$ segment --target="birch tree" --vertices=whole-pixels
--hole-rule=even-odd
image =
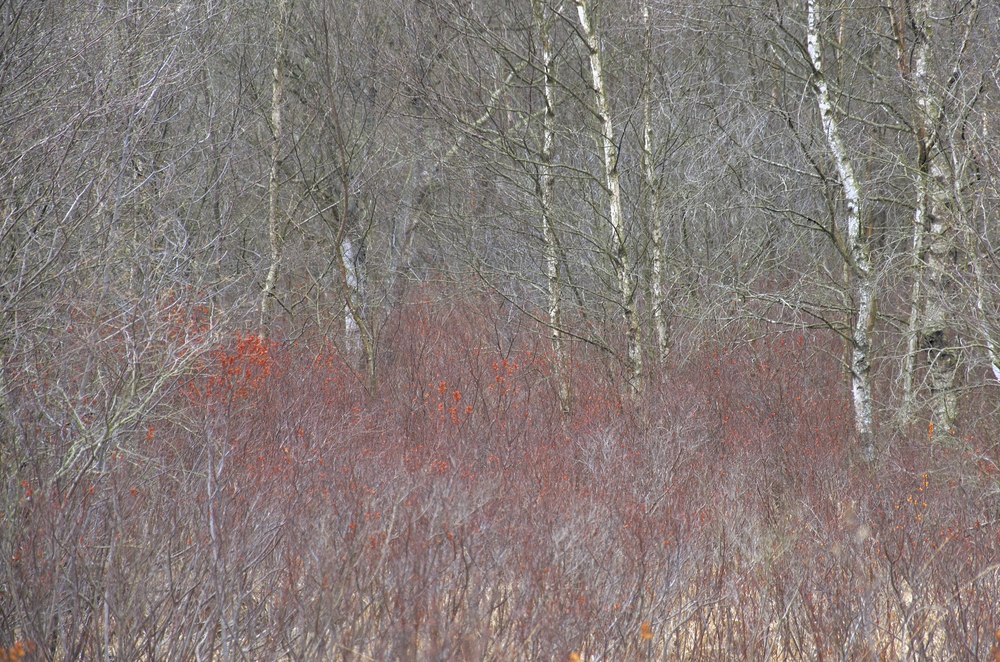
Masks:
[[[995,313],[998,289],[998,282],[988,277],[989,260],[984,256],[996,253],[990,250],[991,243],[986,231],[977,232],[970,223],[965,224],[966,241],[973,277],[974,296],[977,325],[982,337],[992,377],[996,382],[1000,382],[1000,334]],[[980,199],[975,206],[984,225],[988,228],[996,216],[996,209],[989,210],[981,192]],[[998,173],[995,164],[991,171]],[[986,125],[985,111],[982,124]]]
[[[972,28],[978,12],[978,2],[973,1],[965,9],[966,20],[955,48],[945,48],[941,43],[941,22],[946,9],[934,0],[902,0],[891,5],[891,16],[900,72],[912,93],[914,138],[916,143],[917,161],[914,171],[915,191],[911,256],[913,280],[907,330],[907,349],[903,369],[903,401],[900,414],[905,421],[912,415],[916,388],[914,381],[917,355],[922,351],[926,357],[932,410],[930,430],[935,441],[956,437],[958,421],[958,388],[956,382],[960,357],[960,340],[955,315],[956,300],[960,292],[959,274],[966,262],[967,233],[963,232],[967,216],[962,184],[968,159],[956,151],[952,127],[956,124],[944,111],[949,98],[954,98],[961,75],[959,63],[968,47]],[[934,54],[953,58],[954,65],[946,82],[936,81],[934,74]],[[976,293],[980,292],[980,271],[973,254],[972,274]],[[986,346],[990,347],[993,341],[986,333]],[[976,308],[982,307],[976,294]]]
[[[917,328],[920,348],[926,351],[931,398],[933,437],[938,440],[955,436],[958,416],[958,395],[955,382],[959,360],[959,352],[951,308],[957,289],[954,278],[959,262],[955,201],[950,194],[949,154],[943,150],[937,130],[941,117],[941,103],[932,92],[928,81],[926,54],[920,70],[916,72],[918,120],[918,135],[922,134],[917,192],[920,221],[914,228],[925,236],[924,240],[914,242],[917,256],[926,266],[917,276],[923,280],[926,297],[923,312],[919,314]],[[929,41],[931,36],[927,20],[930,2],[918,2],[914,8],[914,23],[920,36],[917,41]]]
[[[666,317],[665,278],[666,250],[660,210],[660,195],[661,183],[658,175],[654,156],[653,91],[654,78],[653,71],[653,34],[649,0],[643,0],[642,11],[644,33],[645,68],[642,95],[643,127],[642,167],[646,198],[646,217],[651,239],[651,273],[650,294],[658,360],[661,365],[666,361],[670,344],[668,321]]]
[[[287,50],[286,35],[291,11],[290,0],[275,0],[274,13],[275,47],[272,74],[272,89],[270,115],[271,145],[268,175],[268,210],[267,214],[269,251],[270,263],[264,280],[259,307],[259,325],[263,333],[271,321],[276,284],[282,256],[282,231],[280,213],[280,185],[283,143],[283,119]]]
[[[807,0],[807,31],[806,48],[812,71],[811,83],[821,120],[827,148],[834,162],[843,196],[846,232],[845,238],[851,293],[854,307],[851,334],[850,372],[855,431],[863,456],[870,461],[874,459],[875,451],[871,367],[872,333],[875,320],[876,288],[869,247],[864,233],[861,188],[854,166],[842,139],[837,110],[834,106],[824,72],[820,31],[819,0]]]
[[[627,390],[634,395],[642,389],[643,365],[640,322],[636,298],[636,283],[627,241],[619,167],[619,148],[610,110],[610,102],[604,78],[602,51],[599,35],[593,23],[592,10],[587,0],[575,0],[581,37],[587,50],[592,84],[593,112],[598,125],[597,142],[604,175],[604,191],[606,196],[611,259],[617,283],[622,319],[625,327],[627,382]]]
[[[892,20],[898,55],[898,64],[901,74],[916,90],[918,111],[914,113],[915,129],[918,157],[916,204],[913,219],[912,244],[912,265],[913,279],[910,296],[910,307],[907,331],[907,348],[902,371],[903,377],[903,400],[899,416],[904,420],[909,418],[913,409],[914,387],[914,375],[919,339],[918,325],[920,321],[923,296],[923,268],[925,257],[924,239],[926,232],[928,180],[928,147],[931,142],[930,137],[936,127],[936,119],[928,114],[932,104],[927,70],[930,45],[930,36],[927,31],[927,12],[929,1],[917,0],[911,14],[914,33],[911,59],[908,54],[905,34],[906,12],[895,2],[892,6]]]
[[[552,196],[555,179],[553,168],[555,133],[555,109],[556,105],[553,54],[550,32],[552,19],[550,9],[540,0],[532,0],[532,9],[538,37],[538,44],[540,55],[544,105],[544,112],[542,116],[542,140],[536,184],[540,210],[546,275],[548,290],[548,312],[549,332],[554,358],[555,377],[561,410],[567,414],[571,408],[571,396],[568,374],[568,363],[563,340],[562,321],[560,266],[559,254],[554,226]],[[554,11],[560,14],[561,6]]]

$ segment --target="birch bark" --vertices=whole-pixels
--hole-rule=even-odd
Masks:
[[[351,302],[357,299],[357,294],[359,286],[358,271],[356,267],[356,255],[353,242],[346,236],[340,243],[341,260],[343,267],[345,284],[348,294],[344,308],[344,330],[345,346],[348,351],[352,353],[360,352],[362,348],[360,327],[354,313]]]
[[[812,84],[821,118],[827,145],[836,166],[843,194],[847,228],[847,244],[852,297],[854,301],[854,318],[852,324],[850,368],[855,431],[863,456],[870,461],[874,459],[875,453],[872,388],[870,371],[871,363],[871,338],[875,317],[876,290],[869,248],[862,231],[862,208],[860,186],[840,133],[840,128],[824,73],[819,32],[818,0],[807,0],[807,51],[813,71]]]
[[[353,212],[345,205],[338,246],[341,277],[344,289],[344,338],[345,350],[350,354],[363,359],[363,366],[369,391],[373,393],[377,389],[376,332],[374,323],[365,311],[366,299],[364,266],[360,248],[355,246],[347,232],[347,216]]]
[[[932,155],[926,181],[929,216],[925,275],[926,302],[920,325],[920,345],[927,353],[928,373],[931,396],[933,440],[938,441],[954,437],[957,433],[958,411],[958,394],[956,383],[959,349],[950,309],[951,304],[958,291],[954,276],[959,264],[959,247],[953,202],[947,186],[949,175],[944,164],[946,154],[939,153]]]
[[[542,144],[538,168],[537,191],[540,207],[548,292],[548,305],[549,331],[554,357],[554,369],[560,406],[562,413],[569,413],[571,409],[571,394],[568,376],[568,363],[562,333],[561,289],[559,255],[552,211],[552,196],[555,179],[553,169],[555,130],[555,87],[550,29],[551,19],[549,13],[542,0],[532,0],[533,15],[538,31],[542,61],[543,91],[545,111],[542,117]]]
[[[665,249],[662,224],[660,217],[660,181],[657,175],[654,157],[653,116],[652,107],[653,68],[652,27],[649,8],[649,1],[645,0],[642,8],[645,33],[645,71],[642,97],[643,111],[643,140],[642,167],[646,188],[646,207],[647,221],[651,235],[651,282],[652,312],[656,335],[657,357],[661,365],[665,363],[669,352],[669,327],[666,315],[666,304],[664,288],[665,268]]]
[[[913,282],[911,292],[907,332],[907,349],[903,369],[903,401],[900,414],[904,421],[912,416],[915,395],[914,376],[919,345],[919,326],[923,311],[923,291],[926,251],[924,239],[928,230],[928,155],[936,120],[929,112],[932,106],[927,74],[930,40],[926,23],[928,4],[927,0],[918,0],[912,8],[912,23],[915,29],[911,69],[904,45],[904,20],[902,16],[894,16],[894,26],[899,54],[898,60],[901,73],[915,89],[918,109],[914,118],[918,155],[916,205],[913,219],[912,262]]]
[[[893,5],[893,21],[901,72],[912,86],[914,97],[914,123],[918,156],[916,179],[917,198],[913,226],[913,283],[907,332],[907,353],[903,369],[904,400],[901,415],[908,420],[914,410],[916,358],[921,349],[926,352],[932,411],[931,428],[933,440],[940,441],[957,435],[958,411],[958,392],[956,382],[959,354],[958,340],[950,308],[959,288],[955,277],[962,260],[962,242],[959,236],[963,224],[962,195],[958,182],[962,168],[942,133],[944,95],[948,91],[934,89],[930,73],[934,15],[937,8],[932,0],[912,0],[905,3],[906,17],[913,29],[912,70],[907,65],[903,13],[898,6]],[[977,2],[971,2],[969,27],[977,9]],[[959,51],[964,51],[968,40],[968,28]]]
[[[975,304],[978,322],[984,343],[991,371],[995,380],[1000,382],[1000,344],[994,335],[992,325],[996,321],[990,313],[987,299],[988,285],[987,277],[980,262],[979,249],[977,245],[979,241],[975,231],[970,222],[966,222],[962,225],[967,237],[965,241],[973,274],[975,291]],[[984,211],[984,216],[988,217],[988,212]],[[954,186],[959,187],[957,181]]]
[[[588,51],[596,114],[599,124],[598,143],[602,158],[611,234],[611,257],[618,285],[623,319],[626,330],[626,345],[627,389],[632,395],[642,391],[643,365],[640,328],[636,302],[636,286],[626,240],[618,162],[619,157],[604,79],[600,41],[592,22],[590,9],[586,0],[575,0],[581,32]]]
[[[991,371],[995,380],[1000,382],[1000,344],[992,333],[991,320],[986,303],[986,291],[985,278],[980,264],[978,255],[972,254],[971,260],[974,273],[976,292],[976,309],[978,314],[980,327],[985,343]]]
[[[268,179],[268,234],[270,254],[270,263],[263,285],[259,307],[259,326],[262,334],[266,333],[272,317],[273,300],[281,259],[282,245],[279,213],[281,152],[283,133],[282,117],[284,102],[286,66],[286,32],[290,14],[290,0],[276,0],[275,11],[275,28],[276,42],[272,78],[271,125],[272,137],[270,163]]]

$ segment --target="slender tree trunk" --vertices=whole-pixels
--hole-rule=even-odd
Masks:
[[[646,212],[651,235],[651,286],[652,310],[657,346],[657,358],[661,365],[665,363],[669,352],[670,339],[664,287],[666,258],[662,223],[660,217],[660,182],[656,172],[654,156],[653,114],[652,107],[653,68],[652,29],[649,7],[649,0],[643,2],[643,17],[645,32],[645,78],[642,95],[643,113],[643,140],[642,167],[646,188]]]
[[[587,0],[575,0],[581,30],[589,55],[595,104],[600,133],[598,140],[602,158],[605,178],[605,189],[608,200],[612,261],[618,283],[623,319],[626,328],[627,374],[627,390],[636,395],[642,388],[643,364],[640,327],[636,301],[636,284],[627,246],[618,163],[619,155],[610,114],[608,98],[604,82],[600,42],[591,20],[590,11]]]
[[[851,292],[855,307],[851,339],[851,381],[855,431],[864,457],[870,461],[874,459],[875,452],[872,390],[870,370],[872,329],[874,325],[876,298],[875,282],[868,244],[862,230],[862,212],[860,188],[853,166],[841,137],[839,125],[823,71],[822,56],[819,34],[818,0],[807,0],[807,51],[813,70],[813,87],[821,117],[827,145],[835,164],[843,192],[847,226],[847,244],[850,272]]]
[[[903,395],[899,416],[901,422],[908,421],[912,416],[915,405],[915,388],[914,384],[917,354],[919,349],[919,325],[923,311],[923,272],[925,260],[924,237],[926,233],[926,217],[924,196],[918,193],[918,206],[914,214],[913,227],[911,270],[913,279],[910,296],[910,307],[907,326],[907,347],[902,371]]]
[[[994,379],[1000,382],[1000,346],[991,327],[991,323],[995,321],[994,317],[989,311],[993,309],[987,302],[987,282],[980,259],[976,233],[970,222],[963,223],[963,228],[966,238],[964,245],[971,267],[974,281],[975,293],[975,305],[981,334]]]
[[[345,237],[341,242],[340,246],[341,258],[343,265],[345,285],[348,293],[343,312],[344,316],[344,336],[346,349],[352,353],[360,352],[362,347],[360,326],[354,312],[352,302],[358,298],[359,282],[357,264],[357,256],[352,242],[349,237]]]
[[[561,286],[559,254],[552,213],[552,193],[555,181],[553,170],[554,148],[555,101],[553,67],[553,56],[550,37],[550,18],[542,0],[532,0],[533,15],[538,29],[542,60],[543,88],[545,111],[542,117],[542,146],[538,165],[537,193],[541,210],[541,217],[548,292],[548,310],[550,338],[554,356],[554,369],[560,406],[562,413],[569,413],[571,409],[571,394],[568,371],[568,363],[562,335]]]
[[[271,124],[272,138],[270,165],[268,179],[268,233],[270,253],[270,265],[264,280],[259,308],[259,328],[264,335],[271,321],[275,289],[281,260],[282,242],[279,213],[281,152],[283,133],[282,114],[284,103],[286,64],[286,32],[290,14],[290,0],[276,0],[275,11],[275,34],[276,42],[272,78]]]
[[[990,363],[991,371],[996,381],[1000,382],[1000,345],[994,336],[990,325],[991,321],[990,315],[987,311],[984,278],[978,255],[972,253],[971,260],[975,278],[976,294],[976,307],[979,318],[979,322]]]
[[[923,94],[919,102],[920,109],[931,128],[927,157],[929,161],[928,176],[929,224],[927,242],[926,292],[928,301],[921,328],[921,344],[927,351],[929,380],[931,390],[933,439],[937,441],[955,439],[958,434],[958,390],[957,379],[960,354],[960,340],[950,309],[959,293],[960,285],[955,275],[964,266],[966,246],[960,235],[968,223],[961,182],[965,180],[965,158],[960,158],[954,147],[948,143],[942,129],[944,122],[944,95],[934,96],[926,79],[919,88]],[[914,22],[929,42],[933,34],[932,18],[941,8],[931,0],[918,2],[919,20],[915,16]],[[978,14],[978,0],[971,0],[963,9],[968,12],[965,33],[957,50],[961,54],[968,46],[972,27]],[[948,85],[961,79],[957,63]],[[978,276],[978,267],[973,256],[973,276]],[[988,348],[992,345],[988,331],[985,327]]]
[[[364,288],[365,282],[363,260],[345,228],[338,246],[342,281],[345,290],[344,319],[344,341],[346,350],[350,355],[363,357],[365,375],[369,391],[374,392],[377,387],[375,335],[370,318],[364,313],[365,292]],[[351,213],[347,210],[345,217]]]
[[[928,232],[929,206],[929,151],[932,144],[938,113],[931,110],[935,107],[930,91],[928,76],[930,37],[926,26],[928,6],[928,0],[918,0],[910,6],[909,22],[898,4],[891,5],[893,29],[895,33],[900,74],[913,86],[916,102],[914,126],[918,155],[915,208],[912,226],[913,230],[911,260],[912,282],[907,330],[907,349],[902,373],[903,385],[903,400],[900,412],[901,422],[909,420],[914,411],[916,362],[920,343],[920,326],[924,313],[924,268],[926,261],[925,238]],[[906,44],[905,26],[908,21],[914,28],[914,42],[911,50]]]
[[[943,115],[943,100],[932,87],[930,73],[934,0],[913,0],[907,4],[905,17],[899,6],[893,6],[893,24],[899,56],[899,69],[912,86],[915,102],[914,124],[918,151],[917,186],[917,202],[914,220],[913,256],[914,276],[904,370],[904,399],[902,415],[908,418],[912,415],[915,395],[914,376],[918,350],[926,351],[932,410],[931,430],[934,440],[950,439],[957,434],[958,412],[958,393],[956,383],[959,353],[957,336],[949,309],[958,292],[958,285],[953,276],[961,262],[962,244],[959,235],[962,216],[960,189],[957,185],[959,167],[951,150],[946,147],[941,130]],[[912,70],[908,63],[904,26],[907,22],[913,27]],[[970,11],[970,24],[978,6],[973,1]]]
[[[932,158],[927,179],[930,219],[927,241],[927,266],[924,271],[927,300],[920,326],[920,344],[927,352],[929,382],[931,394],[933,437],[937,441],[955,437],[957,432],[958,412],[958,394],[956,383],[959,350],[950,310],[951,304],[959,292],[953,275],[959,264],[959,245],[953,201],[947,186],[949,174],[944,166],[945,153],[937,153]]]
[[[352,189],[352,161],[345,143],[346,133],[340,121],[339,109],[333,104],[330,109],[337,136],[336,146],[340,161],[340,199],[332,201],[332,210],[337,226],[334,242],[340,277],[340,285],[344,300],[344,346],[346,352],[356,358],[364,371],[369,392],[374,393],[377,387],[376,362],[376,332],[366,291],[365,260],[362,205],[356,201]]]

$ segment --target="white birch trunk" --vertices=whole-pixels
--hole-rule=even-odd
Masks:
[[[602,156],[605,179],[605,190],[608,199],[612,260],[618,285],[624,323],[626,328],[627,368],[627,387],[630,393],[635,394],[641,390],[643,365],[640,329],[635,297],[636,291],[635,280],[627,250],[618,166],[618,150],[616,145],[602,69],[602,60],[599,39],[591,21],[587,0],[575,0],[581,30],[589,55],[596,112],[600,128],[598,141]]]
[[[979,256],[973,253],[971,259],[974,274],[976,290],[976,305],[981,331],[986,347],[992,373],[995,380],[1000,382],[1000,345],[993,335],[991,327],[991,317],[987,310],[985,298],[985,283],[981,265],[979,263]]]
[[[992,324],[996,321],[995,314],[988,312],[993,309],[987,302],[987,281],[980,260],[978,243],[979,239],[975,230],[967,216],[963,216],[964,221],[962,227],[966,237],[964,244],[973,274],[975,293],[975,305],[980,331],[994,379],[1000,383],[1000,346],[993,332]],[[960,194],[960,184],[957,180],[953,182],[956,196]],[[990,213],[984,210],[984,216],[988,218]]]
[[[995,380],[1000,382],[1000,344],[993,332],[992,324],[995,320],[995,315],[988,313],[987,300],[987,283],[979,258],[978,236],[971,223],[967,221],[964,226],[969,237],[966,245],[972,266],[976,289],[976,305],[982,335],[985,343],[992,374]],[[986,138],[988,133],[987,114],[983,113],[983,137]],[[984,218],[990,218],[991,214],[983,208]],[[956,188],[959,182],[955,182]]]
[[[910,296],[910,308],[907,325],[907,345],[902,372],[903,394],[899,417],[902,422],[909,420],[914,410],[915,391],[914,380],[917,356],[919,349],[919,325],[923,308],[923,269],[925,257],[924,243],[926,215],[924,205],[925,194],[920,191],[918,186],[918,204],[913,220],[912,256],[911,267],[913,279]]]
[[[363,261],[358,254],[358,249],[345,233],[338,246],[341,276],[344,289],[344,346],[347,353],[362,363],[369,391],[374,392],[377,387],[376,360],[376,340],[374,327],[365,312],[365,277]]]
[[[358,275],[356,265],[356,256],[353,244],[349,238],[345,237],[341,243],[341,256],[345,277],[345,286],[347,290],[344,308],[344,335],[345,347],[349,353],[356,355],[362,349],[361,332],[354,310],[354,304],[357,300],[358,284]]]
[[[279,216],[281,149],[283,135],[282,116],[284,101],[286,57],[286,40],[285,35],[290,13],[289,0],[276,0],[275,19],[276,43],[272,79],[271,127],[272,135],[271,155],[268,182],[268,233],[270,253],[270,264],[264,281],[259,308],[259,326],[262,334],[266,333],[271,320],[274,294],[280,265],[282,247]]]
[[[920,345],[927,351],[928,373],[931,396],[933,438],[938,441],[955,437],[957,433],[958,411],[958,393],[956,385],[959,352],[950,311],[950,307],[958,293],[953,274],[958,266],[959,246],[956,235],[955,211],[952,198],[947,186],[949,174],[943,164],[946,154],[938,152],[932,156],[927,179],[930,220],[927,241],[925,279],[926,303],[920,326]]]
[[[926,349],[931,397],[933,439],[938,440],[952,438],[957,434],[958,396],[956,381],[959,354],[954,326],[950,319],[949,306],[957,294],[957,284],[952,276],[960,261],[960,243],[957,236],[961,215],[961,193],[957,185],[959,165],[953,162],[953,154],[944,147],[939,130],[942,114],[942,101],[932,88],[929,69],[933,30],[931,24],[932,0],[916,0],[910,7],[910,19],[914,32],[912,83],[915,95],[918,156],[917,185],[918,199],[914,243],[916,269],[908,342],[908,353],[904,383],[905,411],[909,414],[914,393],[912,382],[915,359],[910,350]],[[922,290],[926,300],[923,304],[917,297]]]
[[[855,306],[851,340],[851,382],[855,429],[863,455],[871,462],[875,453],[872,389],[870,371],[871,333],[874,324],[876,299],[875,282],[868,246],[862,231],[862,215],[860,187],[840,134],[839,126],[823,71],[821,47],[819,37],[817,0],[807,0],[807,50],[813,69],[813,85],[827,144],[835,164],[843,192],[847,226],[847,245],[850,270],[851,290]]]
[[[538,28],[542,59],[543,89],[545,109],[542,119],[543,140],[539,162],[538,187],[548,291],[548,310],[550,337],[554,356],[554,369],[560,406],[562,413],[569,413],[571,409],[571,394],[568,371],[568,364],[562,334],[561,289],[559,255],[552,215],[552,193],[555,181],[552,164],[554,156],[555,84],[553,77],[553,55],[550,40],[550,20],[542,0],[532,0],[534,18]]]
[[[901,73],[910,80],[915,89],[917,110],[914,118],[918,153],[915,212],[913,220],[912,261],[913,282],[911,290],[910,307],[907,329],[907,349],[903,369],[903,400],[900,415],[905,422],[913,415],[915,394],[914,379],[920,336],[920,327],[924,308],[923,295],[924,268],[926,256],[925,237],[928,231],[929,181],[928,175],[929,151],[935,129],[937,114],[930,92],[927,69],[929,60],[930,38],[926,26],[928,0],[917,0],[911,8],[911,22],[915,29],[914,43],[912,51],[912,69],[907,69],[910,55],[903,50],[899,58]],[[903,18],[898,16],[897,43],[901,49],[904,43]]]
[[[642,168],[646,185],[648,222],[651,234],[651,283],[652,311],[657,344],[657,355],[659,363],[663,365],[668,358],[670,340],[664,288],[665,272],[665,249],[662,224],[660,217],[660,183],[656,173],[654,157],[652,98],[653,75],[652,62],[652,28],[649,9],[649,0],[643,2],[643,17],[645,32],[645,83],[642,97],[643,107],[643,139]]]

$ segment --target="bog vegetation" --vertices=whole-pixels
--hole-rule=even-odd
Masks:
[[[852,442],[849,394],[840,367],[842,341],[808,331],[699,343],[640,398],[623,399],[599,357],[581,349],[570,366],[575,407],[564,416],[553,385],[551,347],[538,333],[497,328],[497,302],[484,297],[445,302],[415,295],[390,326],[385,348],[393,356],[376,395],[366,390],[364,375],[334,344],[313,338],[279,342],[248,333],[227,336],[159,391],[155,407],[128,425],[128,443],[104,447],[80,470],[53,481],[78,438],[44,420],[44,381],[23,397],[37,408],[21,410],[21,430],[33,442],[7,491],[3,615],[10,660],[27,651],[43,659],[350,659],[986,659],[998,651],[998,471],[994,416],[979,417],[960,444],[929,446],[927,429],[894,434],[875,471],[860,459]],[[111,370],[129,359],[124,340],[92,358]],[[164,329],[176,339],[200,333],[197,321],[174,317]]]
[[[997,4],[972,0],[669,2],[658,0],[512,0],[506,3],[408,0],[12,1],[0,3],[0,611],[0,660],[1000,660],[1000,145]]]

